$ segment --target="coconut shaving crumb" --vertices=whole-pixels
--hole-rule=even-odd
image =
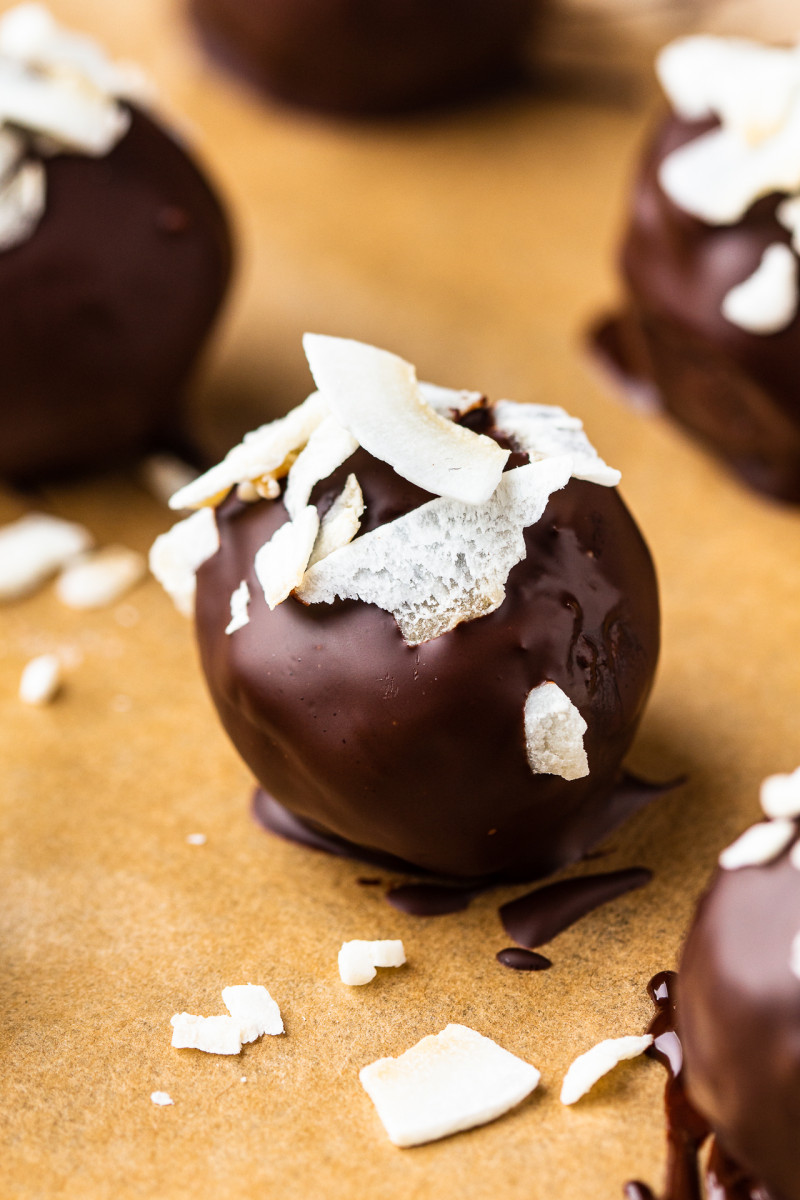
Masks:
[[[761,806],[766,816],[773,818],[783,817],[790,818],[800,816],[800,768],[797,768],[792,774],[778,774],[767,777],[761,784],[760,793]]]
[[[153,1104],[159,1106],[169,1106],[174,1104],[174,1102],[167,1092],[161,1091],[155,1091],[150,1094],[150,1099]]]
[[[249,621],[248,607],[250,600],[250,591],[246,580],[243,580],[231,595],[230,605],[231,619],[225,630],[226,634],[230,635],[247,625]]]
[[[19,687],[19,698],[23,703],[33,706],[43,706],[51,702],[59,692],[62,682],[61,660],[54,654],[43,654],[29,661],[22,672]]]
[[[534,463],[506,472],[489,501],[479,505],[440,498],[360,537],[309,568],[296,595],[306,603],[331,602],[338,596],[373,603],[393,614],[408,645],[416,645],[443,634],[460,623],[493,612],[503,602],[509,570],[526,556],[523,529],[540,519],[550,495],[568,482],[572,461],[568,456]]]
[[[212,509],[202,509],[178,523],[157,538],[150,549],[149,564],[151,572],[172,599],[179,612],[188,617],[193,616],[196,585],[196,573],[200,566],[219,550],[219,536],[214,513]]]
[[[413,366],[392,353],[352,340],[305,333],[303,343],[313,377],[335,416],[369,453],[388,464],[405,479],[436,495],[472,504],[484,504],[495,491],[509,454],[490,438],[475,433],[444,418],[423,399]]]
[[[188,834],[185,839],[187,844],[197,846],[205,845],[207,841],[207,836],[200,832]]]
[[[589,765],[583,742],[583,736],[587,729],[586,722],[568,696],[554,682],[546,682],[528,692],[524,708],[524,721],[528,762],[533,773],[558,775],[567,780],[582,778],[589,774]]]
[[[352,940],[343,943],[338,955],[339,974],[342,982],[350,986],[359,986],[369,983],[376,975],[376,968],[398,967],[404,964],[406,959],[402,940],[382,940],[374,941]]]
[[[260,985],[246,984],[226,987],[222,992],[222,999],[232,1018],[239,1023],[242,1043],[246,1044],[265,1034],[273,1036],[284,1033],[284,1025],[278,1005],[271,997],[267,989]]]
[[[303,579],[319,529],[319,517],[315,506],[308,506],[300,511],[296,520],[287,522],[276,530],[268,542],[260,548],[255,557],[255,571],[270,610],[288,597],[293,590],[298,587]]]
[[[343,490],[322,518],[318,534],[309,561],[309,567],[326,557],[334,551],[350,543],[358,532],[365,506],[362,491],[354,473],[347,476]]]
[[[518,1104],[537,1087],[540,1077],[538,1070],[472,1029],[451,1023],[439,1034],[426,1037],[397,1058],[383,1058],[363,1068],[358,1076],[373,1103],[391,1141],[401,1147],[419,1145],[492,1121]]]
[[[748,829],[719,855],[719,866],[726,870],[734,870],[752,866],[767,864],[777,858],[794,838],[796,830],[794,822],[785,818],[779,818],[766,822],[757,823]]]
[[[756,270],[745,280],[728,291],[722,302],[722,314],[730,322],[751,333],[765,335],[777,332],[787,327],[796,316],[798,305],[798,262],[791,249],[783,243],[776,243],[767,247]]]
[[[61,568],[93,545],[93,539],[84,526],[45,514],[31,513],[0,529],[0,601],[14,600],[33,592]]]
[[[358,449],[358,443],[349,431],[342,426],[336,418],[331,416],[325,419],[312,433],[306,445],[290,468],[283,498],[285,507],[291,519],[296,519],[308,504],[314,486],[320,481],[327,478]]]
[[[265,1034],[276,1035],[284,1032],[283,1022],[277,1005],[263,986],[248,984],[223,988],[222,997],[230,1015],[198,1016],[186,1013],[175,1014],[171,1019],[173,1047],[194,1049],[217,1054],[239,1054],[242,1046]]]
[[[632,1059],[642,1054],[653,1042],[653,1038],[650,1034],[641,1036],[626,1036],[602,1041],[575,1059],[569,1068],[563,1081],[560,1097],[561,1103],[565,1105],[572,1105],[589,1092],[596,1082],[622,1061]]]
[[[123,546],[112,545],[82,557],[66,567],[56,582],[56,593],[60,601],[68,607],[79,610],[89,610],[107,607],[117,602],[146,575],[147,565],[144,556]]]
[[[583,423],[560,407],[500,401],[494,407],[494,421],[498,429],[511,436],[532,461],[567,454],[573,458],[572,477],[610,487],[616,486],[622,477],[619,471],[608,466],[597,453],[583,430]]]

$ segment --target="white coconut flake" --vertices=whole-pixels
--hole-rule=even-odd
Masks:
[[[787,327],[795,318],[798,306],[798,261],[791,249],[783,243],[776,243],[767,247],[758,266],[751,276],[731,289],[722,300],[721,311],[728,321],[749,332],[760,335],[775,333]]]
[[[306,445],[290,468],[283,500],[290,517],[293,521],[308,504],[313,488],[318,482],[327,478],[358,449],[358,443],[353,436],[334,416],[326,418],[312,433]]]
[[[293,455],[306,444],[314,430],[329,414],[328,405],[319,393],[313,393],[304,402],[286,415],[247,434],[241,443],[233,448],[222,461],[174,494],[170,500],[170,507],[176,510],[198,508],[219,503],[234,486],[241,484],[258,484],[262,479],[269,494],[277,494],[276,479],[288,471]]]
[[[23,703],[33,706],[43,706],[51,702],[59,692],[62,681],[61,663],[57,655],[51,654],[42,654],[29,661],[22,672],[19,687],[19,698]]]
[[[173,1031],[171,1044],[175,1048],[196,1049],[207,1053],[222,1054],[239,1054],[242,1048],[241,1025],[234,1017],[222,1015],[207,1017],[192,1015],[184,1012],[171,1017],[171,1023]]]
[[[178,523],[155,540],[149,554],[149,564],[151,572],[171,598],[179,612],[188,617],[193,616],[196,585],[196,572],[202,564],[214,555],[219,549],[219,536],[215,515],[212,509],[202,509]]]
[[[481,406],[484,399],[482,392],[452,389],[419,380],[418,387],[423,400],[442,416],[451,419],[455,416],[461,416]]]
[[[602,1041],[574,1060],[567,1072],[563,1081],[560,1097],[561,1103],[565,1105],[572,1105],[589,1092],[596,1082],[622,1061],[639,1057],[653,1042],[653,1038],[650,1034],[641,1036],[626,1036]]]
[[[528,761],[533,774],[554,774],[569,781],[589,775],[589,764],[582,740],[588,725],[577,708],[559,686],[549,681],[531,690],[527,695],[524,708],[524,723]]]
[[[309,561],[309,567],[326,557],[334,551],[350,543],[360,529],[361,521],[365,506],[362,491],[354,474],[349,474],[343,489],[321,520],[319,531]]]
[[[250,619],[248,609],[250,598],[250,591],[246,580],[243,580],[231,595],[230,603],[231,619],[225,630],[226,634],[230,635],[247,625]]]
[[[374,941],[354,940],[343,943],[338,955],[339,974],[342,982],[350,986],[360,986],[368,983],[376,976],[376,968],[398,967],[407,962],[402,941],[394,938]]]
[[[511,568],[526,557],[523,529],[540,519],[551,493],[567,484],[572,464],[569,456],[544,460],[505,472],[491,499],[478,506],[440,497],[360,537],[316,563],[308,571],[296,595],[306,603],[331,603],[337,596],[373,603],[393,614],[407,643],[412,646],[437,637],[464,621],[495,611],[505,598],[505,585]]]
[[[726,870],[734,870],[752,866],[767,864],[777,858],[794,838],[796,827],[793,821],[783,818],[754,824],[719,855],[719,866]]]
[[[174,1102],[166,1091],[155,1091],[150,1093],[150,1099],[153,1104],[157,1106],[170,1106],[174,1104]]]
[[[436,495],[473,504],[482,504],[492,495],[500,480],[509,452],[500,448],[492,439],[475,433],[444,418],[425,402],[418,385],[413,365],[386,351],[347,339],[305,333],[303,344],[315,382],[335,415],[369,453],[388,464],[405,479]]]
[[[319,529],[319,516],[315,507],[309,506],[300,511],[296,520],[287,522],[278,528],[267,543],[260,548],[255,557],[255,572],[269,608],[273,609],[290,595],[302,582]]]
[[[800,931],[793,938],[790,949],[790,969],[793,975],[800,979]]]
[[[31,513],[0,529],[0,601],[14,600],[33,592],[58,570],[92,546],[93,540],[89,532],[81,525],[45,514]]]
[[[27,239],[37,226],[45,210],[46,192],[46,179],[43,163],[31,159],[22,164],[17,171],[0,184],[0,251],[7,250]]]
[[[231,1016],[239,1024],[241,1044],[249,1043],[264,1035],[278,1035],[284,1033],[284,1025],[279,1008],[266,988],[260,985],[246,984],[225,987],[222,992],[222,999]]]
[[[537,1087],[540,1077],[538,1070],[472,1029],[458,1024],[450,1024],[439,1034],[426,1037],[397,1058],[383,1058],[363,1068],[358,1076],[375,1107],[390,1139],[397,1146],[406,1147],[426,1143],[494,1120],[518,1104]]]
[[[56,593],[59,600],[68,607],[78,610],[91,610],[107,607],[117,602],[147,574],[147,564],[145,558],[138,552],[120,545],[112,545],[80,558],[65,568],[56,582]]]
[[[502,399],[494,407],[494,420],[497,428],[512,437],[533,462],[544,458],[568,454],[573,458],[572,477],[614,488],[620,481],[621,475],[619,471],[608,466],[598,454],[583,430],[583,423],[560,407],[531,404],[520,404]]]
[[[791,196],[781,202],[776,209],[776,218],[781,225],[792,234],[792,247],[796,253],[800,255],[800,196]]]
[[[52,139],[62,148],[97,157],[106,155],[126,133],[130,124],[130,114],[114,100],[96,91],[87,90],[81,83],[64,76],[33,74],[12,60],[0,58],[0,121]]]
[[[800,816],[800,768],[797,768],[792,774],[776,774],[768,777],[762,782],[760,790],[760,802],[765,815],[771,818],[791,818]]]

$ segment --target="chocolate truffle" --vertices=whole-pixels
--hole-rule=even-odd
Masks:
[[[93,41],[62,30],[39,5],[21,5],[0,20],[0,121],[0,281],[4,318],[0,330],[0,476],[19,482],[107,464],[158,445],[180,445],[183,392],[223,297],[232,265],[228,222],[217,198],[183,147],[141,107],[139,77],[109,61]]]
[[[709,1122],[723,1151],[775,1200],[800,1200],[800,1159],[797,1130],[800,1125],[800,847],[796,817],[800,812],[800,771],[791,776],[776,776],[765,782],[762,797],[778,796],[780,803],[770,810],[789,814],[755,827],[721,857],[721,867],[699,906],[684,949],[679,971],[678,1024],[684,1055],[684,1078],[690,1100]]]
[[[153,570],[187,610],[191,587],[186,574],[197,566],[196,623],[202,666],[223,725],[267,794],[305,827],[358,854],[381,855],[447,878],[539,877],[577,859],[624,818],[614,790],[651,686],[659,645],[659,612],[654,568],[643,539],[614,486],[620,476],[598,457],[575,418],[547,405],[488,404],[479,395],[418,384],[412,367],[394,356],[354,342],[306,335],[306,348],[319,391],[281,421],[254,433],[205,476],[173,497],[174,508],[217,503],[216,514],[203,508],[160,539],[152,553]]]
[[[662,406],[754,488],[787,501],[800,503],[800,402],[795,381],[800,365],[797,252],[800,245],[800,162],[796,133],[800,120],[800,56],[796,50],[769,48],[737,39],[685,38],[667,47],[659,57],[659,75],[673,107],[648,145],[634,188],[629,223],[622,247],[621,266],[627,294],[623,312],[597,327],[594,344],[623,382]]]
[[[518,73],[536,0],[216,0],[190,0],[191,12],[209,48],[260,87],[282,100],[316,109],[356,115],[376,114],[456,101],[508,80]]]

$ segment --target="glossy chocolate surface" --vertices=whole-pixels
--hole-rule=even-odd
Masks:
[[[452,102],[508,80],[519,70],[524,43],[536,5],[534,0],[190,0],[190,10],[210,50],[261,88],[282,99],[311,108],[358,115],[387,112]]]
[[[765,1184],[773,1200],[800,1200],[800,980],[790,972],[790,946],[800,927],[800,873],[785,854],[772,864],[731,871],[719,871],[700,905],[684,949],[679,975],[678,1027],[684,1050],[684,1075],[689,1098],[714,1129],[719,1144],[740,1167]]]
[[[538,877],[579,858],[621,821],[629,809],[614,803],[613,792],[651,686],[659,645],[658,598],[651,558],[634,522],[615,490],[575,480],[551,498],[542,520],[525,531],[527,558],[510,572],[505,601],[497,611],[414,648],[405,645],[392,614],[354,600],[306,607],[291,597],[270,613],[254,573],[255,552],[287,518],[281,500],[247,506],[231,498],[217,512],[222,549],[198,571],[197,628],[202,665],[224,727],[265,790],[309,826],[346,840],[354,851],[363,846],[448,878]],[[523,709],[529,690],[552,679],[571,697],[588,723],[585,740],[591,775],[574,781],[531,773],[526,756]],[[348,472],[356,473],[366,501],[363,533],[416,507],[430,497],[361,449],[311,495],[323,513],[342,488]],[[225,635],[231,592],[246,578],[251,592],[250,623],[230,637]]]
[[[628,383],[641,386],[708,447],[754,487],[788,501],[800,503],[800,395],[796,383],[800,362],[800,318],[796,317],[786,329],[770,335],[752,334],[724,319],[721,308],[726,293],[754,273],[768,244],[791,242],[790,234],[774,217],[782,196],[772,194],[755,203],[740,222],[731,226],[709,226],[677,207],[661,189],[656,175],[661,162],[673,150],[712,127],[713,122],[688,123],[672,115],[660,126],[647,150],[633,192],[629,223],[620,260],[628,294],[624,312],[601,325],[594,335],[598,351]]]
[[[184,387],[225,292],[231,266],[231,246],[225,214],[205,179],[173,138],[141,112],[133,111],[131,129],[105,157],[60,154],[46,161],[47,194],[45,215],[31,237],[0,255],[0,365],[0,475],[18,481],[92,467],[178,440]]]

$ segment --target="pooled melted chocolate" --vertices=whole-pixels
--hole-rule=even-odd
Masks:
[[[720,306],[726,293],[754,273],[768,244],[790,244],[791,234],[776,220],[775,211],[782,197],[774,193],[756,202],[736,225],[711,227],[677,207],[662,190],[657,179],[660,164],[671,151],[714,126],[712,121],[688,123],[672,115],[663,123],[646,152],[633,195],[629,225],[622,250],[622,269],[628,292],[624,313],[602,323],[594,332],[595,347],[622,379],[655,400],[756,489],[800,504],[800,402],[796,382],[800,351],[800,318],[796,317],[786,329],[766,336],[750,333],[724,319]]]
[[[511,570],[502,607],[415,648],[405,644],[392,614],[356,600],[306,606],[291,598],[269,611],[254,572],[255,553],[288,518],[281,500],[246,505],[231,497],[217,512],[221,549],[198,571],[196,615],[201,660],[215,705],[231,738],[269,796],[256,802],[260,816],[273,826],[280,809],[291,813],[292,836],[318,837],[372,862],[394,862],[455,881],[541,877],[578,858],[609,834],[629,810],[613,801],[623,756],[629,748],[651,686],[659,645],[658,599],[652,561],[636,526],[615,490],[575,480],[551,498],[542,520],[525,531],[527,558]],[[575,781],[531,773],[525,748],[524,705],[528,691],[551,679],[572,698],[589,725],[584,739],[591,774]],[[335,474],[315,488],[311,498],[323,514],[353,471],[366,500],[364,533],[419,506],[431,497],[360,449]],[[230,595],[244,578],[252,596],[247,626],[227,637]]]
[[[181,440],[181,406],[187,380],[225,292],[231,265],[230,237],[224,213],[205,179],[173,138],[141,112],[133,110],[130,130],[108,154],[100,158],[62,153],[46,160],[46,210],[32,236],[0,254],[0,364],[0,475],[22,483],[49,474],[107,465],[117,458]]]
[[[537,889],[502,906],[500,916],[504,929],[514,941],[530,950],[545,944],[593,910],[632,890],[645,886],[652,879],[652,873],[644,868],[629,868],[609,873],[584,876],[551,884]]]

